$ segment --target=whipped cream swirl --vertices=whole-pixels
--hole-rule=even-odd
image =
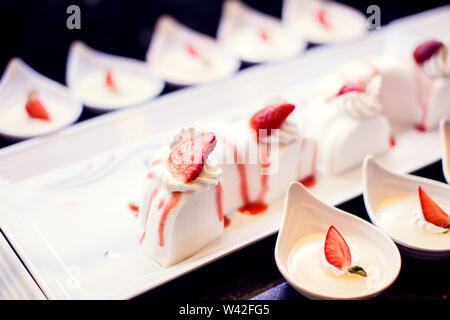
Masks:
[[[184,192],[195,191],[199,191],[217,185],[222,174],[222,170],[219,165],[217,160],[213,159],[208,159],[205,163],[199,176],[193,181],[188,183],[175,179],[172,175],[167,168],[166,163],[159,165],[152,171],[159,179],[161,184],[167,187],[168,190],[172,192],[177,191]]]
[[[342,110],[348,115],[358,120],[370,118],[376,115],[380,112],[382,108],[381,104],[379,100],[379,94],[381,86],[381,75],[374,75],[368,82],[366,88],[364,92],[360,92],[354,91],[343,94],[335,98],[335,100],[338,106]]]
[[[433,224],[426,221],[420,209],[417,210],[417,211],[410,220],[409,222],[416,228],[424,232],[426,232],[436,234],[441,234],[449,230],[446,228],[439,227]]]
[[[422,67],[425,73],[431,77],[450,77],[450,51],[448,45],[443,45],[431,58],[424,62]]]
[[[264,134],[260,133],[260,143],[272,144],[272,139],[278,139],[279,144],[285,145],[289,144],[298,139],[299,135],[299,130],[297,124],[288,120],[285,120],[280,129],[272,129],[270,135]]]

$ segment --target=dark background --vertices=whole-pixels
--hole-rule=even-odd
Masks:
[[[144,60],[145,54],[150,41],[156,19],[162,14],[172,15],[182,23],[198,31],[214,36],[221,13],[223,0],[134,0],[69,0],[2,0],[0,6],[0,37],[1,41],[0,58],[0,72],[2,72],[10,58],[17,56],[41,73],[64,84],[67,51],[71,42],[78,39],[99,50],[114,54],[126,56]],[[375,4],[380,5],[382,25],[394,19],[449,3],[443,0],[411,1],[399,2],[371,0],[347,0],[341,2],[349,4],[365,13],[369,5]],[[251,6],[269,14],[281,17],[282,0],[244,0]],[[66,8],[72,4],[78,5],[81,10],[81,30],[69,30],[66,26],[67,17]]]
[[[214,36],[220,17],[223,0],[206,0],[202,1],[184,0],[149,1],[101,0],[68,1],[64,0],[50,0],[8,1],[2,0],[0,4],[0,74],[11,57],[18,56],[39,72],[64,84],[67,51],[71,42],[79,39],[98,50],[143,60],[150,41],[156,19],[162,14],[172,15],[182,23],[198,31]],[[268,238],[138,297],[138,299],[246,299],[256,296],[267,299],[304,299],[284,281],[275,264],[273,253],[276,239],[275,235]],[[419,261],[402,256],[403,267],[399,277],[392,287],[377,298],[378,300],[393,299],[450,299],[450,278],[448,274],[450,259],[439,261]],[[369,0],[340,1],[348,4],[364,12],[369,5],[376,4],[381,8],[381,19],[383,25],[395,19],[449,3],[446,1],[431,0],[412,2],[400,2]],[[247,4],[264,12],[280,17],[282,0],[244,0]],[[66,26],[68,15],[65,10],[73,3],[81,7],[81,30],[68,30]],[[368,219],[361,196],[338,207],[363,218]],[[415,173],[439,181],[444,181],[441,164],[438,162]],[[84,110],[81,120],[96,116]],[[0,140],[0,148],[12,142]],[[164,94],[172,90],[165,89]]]

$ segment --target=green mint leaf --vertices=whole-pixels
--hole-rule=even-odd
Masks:
[[[358,266],[354,265],[356,266],[351,266],[348,270],[348,272],[359,275],[363,277],[367,277],[367,273],[365,271],[362,267]]]

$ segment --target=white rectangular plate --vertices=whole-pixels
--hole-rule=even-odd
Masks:
[[[221,239],[211,244],[186,261],[167,269],[161,269],[139,249],[138,223],[127,207],[129,202],[139,197],[148,162],[156,150],[167,142],[172,132],[198,121],[236,121],[261,104],[264,99],[275,94],[281,94],[299,105],[307,83],[325,74],[339,64],[367,56],[381,54],[387,28],[371,35],[361,42],[346,46],[324,47],[310,50],[297,59],[281,63],[254,67],[243,71],[231,79],[219,84],[191,88],[166,95],[142,106],[116,112],[83,122],[58,133],[17,144],[0,151],[0,178],[5,182],[0,185],[0,226],[48,298],[70,299],[129,298],[151,289],[278,231],[283,199],[272,205],[266,213],[256,216],[232,214],[232,223]],[[384,165],[399,172],[408,172],[422,167],[439,159],[441,154],[438,131],[420,133],[414,130],[395,127],[397,145],[378,159]],[[361,194],[361,167],[338,176],[319,176],[316,186],[312,190],[318,197],[330,204],[335,205]]]

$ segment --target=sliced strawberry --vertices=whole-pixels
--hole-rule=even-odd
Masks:
[[[180,143],[175,146],[169,156],[167,164],[169,170],[175,179],[188,183],[196,179],[199,175],[209,154],[213,151],[217,141],[215,135],[212,133],[203,133],[195,138],[191,138]]]
[[[112,90],[115,91],[117,91],[117,87],[113,77],[112,71],[111,70],[107,70],[106,73],[106,86]]]
[[[30,117],[39,119],[47,121],[51,120],[51,119],[46,109],[34,91],[33,91],[29,93],[27,102],[25,108]]]
[[[334,226],[330,226],[326,236],[324,251],[325,251],[325,256],[328,262],[332,265],[341,270],[345,270],[349,268],[351,264],[351,255],[350,250],[347,244],[344,239]]]
[[[271,135],[271,130],[280,128],[285,120],[289,115],[295,108],[294,104],[284,103],[285,104],[274,105],[266,107],[254,114],[250,120],[250,127],[255,130],[257,137],[258,142],[259,140],[259,130],[263,129],[267,130],[267,136]]]
[[[334,226],[330,226],[326,236],[325,244],[324,249],[326,259],[328,263],[329,263],[338,269],[343,271],[345,270],[350,273],[356,274],[367,278],[367,274],[362,267],[356,265],[352,266],[351,264],[352,260],[350,250],[345,240]]]
[[[418,65],[421,65],[435,54],[437,53],[440,48],[444,46],[442,42],[434,40],[430,40],[422,43],[414,49],[413,56],[415,60]]]
[[[435,225],[442,228],[448,228],[450,225],[450,216],[441,209],[431,198],[428,194],[424,192],[422,188],[419,185],[419,197],[424,218],[426,221]]]
[[[349,83],[351,82],[344,84],[337,94],[337,96],[338,96],[351,92],[365,92],[365,88],[364,84],[360,83]]]

